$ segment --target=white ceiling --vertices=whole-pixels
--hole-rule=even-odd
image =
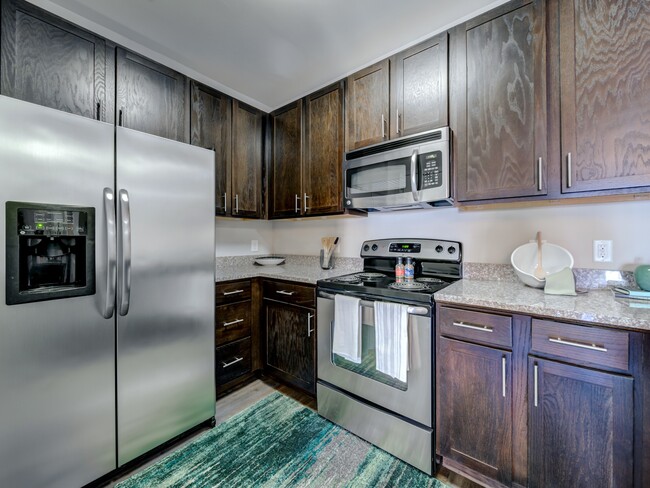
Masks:
[[[31,0],[31,2],[180,71],[189,76],[267,111],[274,109],[339,79],[368,65],[504,1],[485,0],[444,1],[440,0],[111,0]]]

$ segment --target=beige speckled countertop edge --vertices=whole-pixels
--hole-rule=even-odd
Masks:
[[[355,271],[344,268],[328,270],[322,270],[316,266],[293,264],[287,264],[276,266],[258,266],[252,265],[227,267],[217,268],[215,275],[215,282],[218,283],[241,279],[247,279],[259,277],[284,280],[315,285],[318,280],[348,274]]]

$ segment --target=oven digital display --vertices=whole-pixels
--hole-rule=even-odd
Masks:
[[[421,249],[421,243],[391,243],[389,248],[389,252],[410,253],[420,253]]]

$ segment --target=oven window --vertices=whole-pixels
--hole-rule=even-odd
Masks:
[[[404,158],[372,165],[364,166],[347,170],[347,178],[348,196],[353,198],[358,197],[376,195],[381,195],[398,194],[410,191],[410,184],[409,180],[410,172],[410,158]]]
[[[360,364],[349,361],[336,354],[332,353],[332,363],[337,366],[400,390],[407,391],[407,383],[402,382],[377,370],[376,368],[375,341],[374,312],[372,308],[364,306],[362,312],[362,355]]]

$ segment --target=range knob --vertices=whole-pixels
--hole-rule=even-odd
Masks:
[[[365,244],[367,245],[364,245],[363,249],[364,251],[368,251],[370,249],[369,245]]]
[[[452,246],[450,246],[447,250],[449,254],[454,254],[456,252],[456,248]]]
[[[441,245],[437,245],[439,246],[436,246],[435,250],[437,251],[435,252],[441,253],[443,251],[443,247]]]
[[[378,249],[378,245],[377,244],[373,244],[372,246],[372,250],[375,251],[379,250]]]

